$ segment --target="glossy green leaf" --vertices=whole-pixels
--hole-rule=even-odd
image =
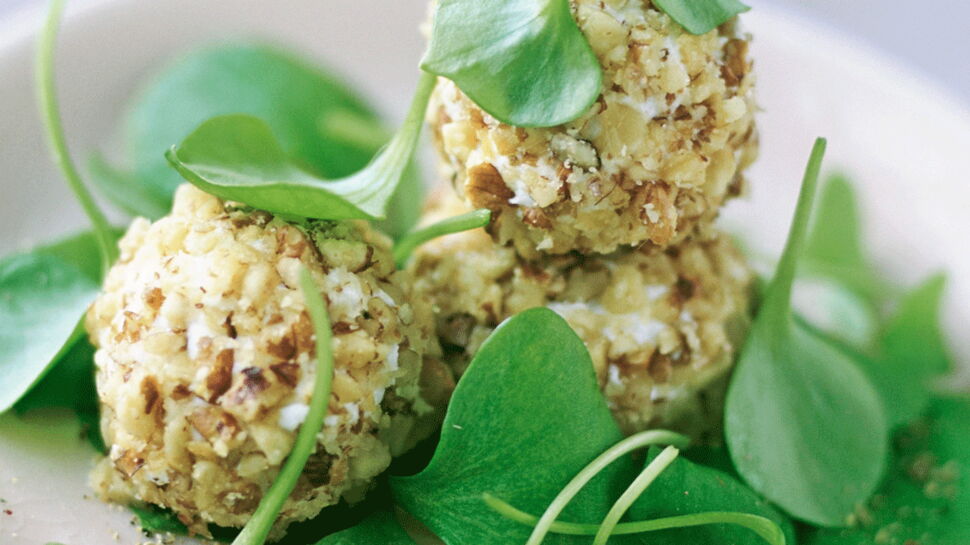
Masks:
[[[316,545],[415,545],[415,543],[402,528],[391,513],[386,511],[378,511],[356,526],[331,535],[319,541]]]
[[[811,532],[801,541],[807,545],[868,545],[876,543],[935,545],[962,545],[970,542],[970,435],[966,432],[970,418],[970,398],[950,397],[932,400],[927,418],[903,431],[898,435],[890,474],[874,499],[857,512],[852,529],[827,529]]]
[[[10,256],[0,261],[0,323],[4,324],[0,331],[0,413],[10,409],[50,368],[74,343],[83,332],[78,321],[98,292],[98,285],[76,267],[56,257],[39,253],[27,253]]]
[[[787,543],[794,544],[794,532],[790,521],[774,509],[756,493],[730,476],[717,470],[693,463],[683,457],[678,457],[651,485],[629,511],[628,519],[641,520],[709,512],[741,512],[761,516],[775,523],[783,534]],[[719,524],[659,531],[644,536],[645,541],[657,545],[681,545],[687,543],[730,543],[736,545],[761,543],[761,537],[749,529],[735,525]],[[659,449],[653,448],[648,456],[647,463],[659,454]]]
[[[945,285],[945,275],[935,275],[903,297],[883,331],[881,337],[882,356],[873,361],[869,374],[883,396],[891,425],[902,425],[912,421],[922,415],[930,398],[932,381],[951,371],[951,359],[940,325],[941,307]]]
[[[821,192],[802,260],[801,273],[806,276],[826,278],[841,283],[872,303],[881,301],[892,291],[878,273],[878,269],[872,264],[863,249],[861,218],[857,197],[849,180],[845,176],[837,175],[828,179]]]
[[[602,70],[589,44],[574,20],[567,0],[514,0],[499,2],[484,2],[480,0],[441,0],[436,3],[430,45],[422,63],[423,69],[452,80],[484,110],[499,120],[514,126],[543,127],[563,124],[584,114],[601,92]]]
[[[751,8],[737,0],[653,0],[653,4],[670,16],[676,22],[692,34],[698,35],[706,33],[716,28],[731,18],[750,9]]]
[[[726,406],[726,437],[732,459],[740,475],[754,488],[794,517],[821,526],[841,526],[857,504],[868,499],[877,487],[884,472],[890,430],[878,394],[857,363],[848,353],[794,320],[791,307],[792,287],[805,240],[825,145],[824,139],[816,143],[807,170],[786,247],[742,351],[728,391]]]
[[[54,407],[67,408],[79,413],[98,414],[98,398],[95,385],[94,348],[82,334],[38,383],[27,392],[14,406],[15,411],[22,414],[36,409]]]
[[[180,144],[170,149],[166,156],[173,167],[187,180],[207,192],[224,199],[236,201],[284,216],[326,219],[383,219],[390,201],[412,159],[423,122],[423,115],[435,81],[433,76],[424,74],[404,125],[391,142],[367,167],[353,175],[337,180],[326,180],[304,170],[291,159],[276,139],[269,125],[254,117],[246,115],[231,115],[216,117],[205,122]]]
[[[881,326],[879,311],[872,302],[838,281],[826,278],[800,277],[796,283],[793,295],[793,305],[796,312],[814,326],[827,335],[871,356],[878,352],[878,339]]]
[[[394,248],[394,258],[399,268],[403,268],[410,256],[417,247],[433,239],[446,235],[484,227],[488,225],[492,213],[486,209],[480,209],[449,218],[407,234],[398,241]]]
[[[393,478],[392,489],[397,502],[450,545],[525,543],[531,529],[496,514],[482,499],[487,492],[531,513],[541,513],[561,488],[586,464],[622,438],[598,388],[591,361],[584,345],[563,319],[545,308],[524,311],[506,321],[486,340],[456,388],[443,427],[440,442],[429,467],[414,477]],[[564,511],[564,519],[595,520],[602,517],[636,471],[628,459],[620,459],[592,481]],[[544,543],[582,543],[577,537],[549,536]]]

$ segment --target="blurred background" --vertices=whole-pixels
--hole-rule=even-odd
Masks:
[[[914,3],[901,0],[748,0],[749,6],[770,5],[785,9],[846,32],[912,65],[928,76],[949,87],[966,102],[970,104],[970,60],[968,42],[970,31],[970,3],[959,0],[923,0]],[[26,6],[42,5],[45,0],[0,0],[0,20]],[[320,0],[328,2],[355,2],[359,0]],[[92,0],[72,0],[76,3],[84,3]],[[225,1],[232,0],[198,0],[202,2]]]

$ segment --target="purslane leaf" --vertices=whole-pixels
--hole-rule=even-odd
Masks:
[[[853,527],[846,529],[824,529],[809,533],[803,541],[808,545],[869,545],[873,543],[931,543],[937,545],[959,545],[970,542],[970,474],[970,437],[967,433],[967,424],[970,420],[970,399],[963,397],[942,397],[931,401],[927,418],[899,432],[890,473],[875,498],[861,509]]]
[[[574,21],[568,0],[515,0],[499,2],[484,2],[480,0],[441,0],[436,3],[430,45],[421,65],[423,69],[451,80],[484,110],[500,121],[520,127],[545,127],[563,124],[584,114],[601,92],[602,70],[588,42]]]
[[[0,261],[0,322],[3,326],[0,330],[0,413],[10,409],[73,345],[84,332],[79,322],[98,290],[98,284],[76,267],[56,257],[39,253],[24,253],[7,257]]]
[[[435,82],[434,75],[423,74],[406,120],[391,142],[367,167],[353,175],[337,180],[325,180],[302,169],[285,153],[268,125],[257,118],[246,115],[230,115],[213,118],[205,122],[180,144],[171,148],[166,155],[171,165],[187,180],[207,192],[227,200],[236,201],[284,216],[338,220],[345,219],[381,219],[385,217],[388,204],[411,160],[418,142],[425,109]]]
[[[793,319],[791,303],[792,287],[805,240],[825,145],[824,139],[817,142],[806,172],[788,242],[742,351],[728,391],[726,406],[726,436],[731,456],[740,475],[754,488],[794,517],[821,526],[842,526],[856,505],[872,496],[884,472],[890,430],[878,394],[857,362],[846,352]]]
[[[874,368],[869,370],[869,374],[883,397],[890,422],[894,426],[906,424],[922,415],[931,396],[931,382],[951,371],[951,358],[940,325],[940,314],[946,278],[941,274],[930,278],[901,299],[895,312],[881,334],[881,357],[873,360]]]
[[[751,8],[737,0],[653,0],[654,4],[690,33],[697,35],[704,34],[714,29],[736,15],[747,11]]]

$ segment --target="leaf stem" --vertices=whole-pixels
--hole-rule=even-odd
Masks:
[[[717,511],[659,518],[650,520],[620,523],[615,526],[611,535],[628,535],[663,530],[692,527],[715,524],[731,524],[748,528],[772,545],[785,545],[786,539],[783,532],[778,525],[769,519],[758,515],[738,512],[722,512]],[[524,512],[486,492],[482,498],[488,506],[506,518],[527,526],[534,526],[539,520],[537,516]],[[564,535],[587,536],[595,535],[601,526],[594,524],[590,524],[555,521],[550,527],[549,532]]]
[[[310,455],[315,451],[318,433],[322,427],[329,406],[334,365],[331,341],[331,327],[325,304],[308,269],[304,267],[301,272],[300,283],[314,328],[317,359],[314,391],[307,416],[298,433],[293,447],[277,477],[264,495],[253,515],[238,536],[233,540],[232,545],[263,545],[286,500],[294,488]]]
[[[490,222],[491,212],[486,209],[479,209],[467,213],[445,219],[426,227],[410,232],[398,241],[393,250],[394,258],[398,268],[404,268],[410,256],[417,247],[435,238],[446,235],[484,227]]]
[[[45,131],[54,160],[91,223],[97,240],[102,263],[102,275],[106,274],[109,267],[118,258],[118,251],[110,225],[82,180],[78,170],[72,160],[67,145],[59,109],[54,77],[54,61],[57,35],[64,9],[65,0],[51,0],[47,19],[39,39],[36,63],[36,76],[40,109],[43,117]]]
[[[650,430],[633,435],[621,441],[601,454],[591,462],[566,485],[554,499],[539,519],[526,545],[539,545],[549,531],[550,527],[572,499],[584,486],[613,461],[634,450],[647,446],[659,444],[671,444],[684,448],[690,441],[684,436],[667,430]]]
[[[769,323],[791,319],[791,296],[798,265],[806,240],[818,186],[819,175],[826,148],[827,142],[824,138],[818,138],[814,145],[802,183],[795,212],[783,254],[777,266],[775,274],[766,294],[762,312],[766,312],[771,319],[763,321]]]
[[[617,524],[630,507],[643,493],[646,489],[679,455],[679,451],[676,447],[668,446],[655,459],[650,462],[613,505],[601,524],[594,538],[593,545],[605,545]]]

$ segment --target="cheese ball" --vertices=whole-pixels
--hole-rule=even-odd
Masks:
[[[709,225],[725,200],[743,191],[743,170],[756,159],[758,143],[754,114],[752,63],[748,54],[748,40],[734,19],[702,36],[690,35],[646,0],[573,0],[572,4],[576,21],[598,57],[603,69],[603,94],[578,120],[552,128],[517,128],[499,122],[479,108],[451,81],[440,79],[427,116],[444,171],[464,201],[474,208],[490,208],[496,218],[489,231],[499,243],[512,242],[521,255],[534,258],[539,253],[609,253],[623,246],[648,243],[662,248],[679,242]]]
[[[387,468],[392,458],[432,432],[453,383],[441,360],[429,307],[413,301],[405,274],[396,270],[385,238],[359,223],[314,221],[295,226],[267,213],[224,202],[187,184],[178,189],[172,213],[154,223],[137,218],[120,243],[121,255],[87,315],[86,328],[96,348],[96,378],[102,413],[101,429],[110,451],[91,477],[95,488],[106,499],[122,503],[145,502],[171,509],[196,534],[207,535],[208,522],[227,527],[243,527],[277,474],[309,409],[316,372],[315,336],[298,279],[302,268],[308,268],[325,299],[333,330],[334,375],[328,412],[317,445],[276,524],[273,535],[278,538],[289,523],[315,516],[327,505],[360,499],[374,477]]]
[[[748,325],[752,274],[728,237],[720,233],[665,249],[646,247],[597,256],[573,253],[530,260],[519,256],[512,248],[495,244],[483,229],[437,238],[418,249],[409,264],[417,298],[432,301],[437,319],[437,330],[447,361],[460,376],[484,340],[505,318],[534,307],[546,307],[561,315],[585,343],[591,355],[599,383],[617,422],[626,434],[659,427],[677,430],[701,439],[720,422],[722,399],[727,375]],[[425,217],[428,223],[462,211],[459,207],[447,204],[448,194],[439,193],[439,207]]]

